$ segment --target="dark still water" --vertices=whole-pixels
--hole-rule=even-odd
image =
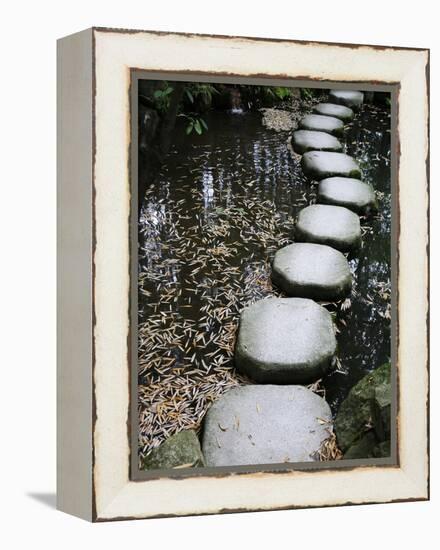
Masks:
[[[183,427],[198,429],[211,402],[227,389],[246,380],[234,372],[233,351],[240,310],[252,302],[270,295],[280,295],[270,282],[270,263],[277,249],[293,241],[294,224],[297,212],[315,198],[314,187],[303,177],[298,161],[293,159],[287,145],[288,133],[277,133],[262,127],[260,114],[235,115],[213,112],[205,117],[210,129],[201,136],[185,136],[182,128],[176,128],[174,144],[157,183],[146,191],[139,229],[139,408],[140,422],[139,447],[141,456]],[[366,105],[346,131],[347,151],[361,163],[366,178],[379,193],[379,216],[364,223],[364,245],[357,257],[350,262],[356,280],[350,301],[327,306],[337,313],[339,366],[321,382],[333,412],[356,381],[366,373],[388,360],[390,353],[389,307],[390,277],[390,119],[386,109]]]

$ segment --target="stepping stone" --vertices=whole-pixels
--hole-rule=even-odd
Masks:
[[[337,176],[357,178],[361,178],[361,171],[359,166],[353,158],[343,153],[319,151],[306,152],[302,157],[301,162],[302,169],[305,175],[310,178],[318,181],[328,177]]]
[[[329,102],[343,105],[355,110],[359,109],[363,103],[364,99],[364,95],[361,91],[345,90],[331,90],[329,93]]]
[[[357,179],[337,177],[331,177],[323,180],[319,183],[317,195],[317,201],[322,204],[336,205],[343,206],[361,215],[368,214],[377,210],[377,203],[375,194],[373,188],[368,184]]]
[[[205,466],[205,462],[196,432],[188,429],[189,430],[183,430],[165,440],[161,445],[153,450],[144,460],[142,467],[149,470],[154,469],[165,469],[191,467],[201,467]]]
[[[359,216],[344,207],[318,204],[309,206],[301,210],[299,214],[295,232],[295,240],[302,242],[309,242],[328,245],[342,252],[349,252],[359,247],[361,243],[361,232]]]
[[[258,382],[265,383],[287,384],[292,383],[306,384],[317,380],[328,370],[336,349],[336,342],[332,320],[328,311],[312,300],[300,298],[269,298],[257,302],[245,308],[241,314],[235,354],[235,364],[238,370]]]
[[[319,244],[309,243],[294,243],[276,251],[272,267],[272,279],[275,284],[290,296],[310,298],[317,300],[338,300],[344,298],[350,292],[352,284],[352,277],[347,259],[342,253],[331,247]]]
[[[339,105],[332,103],[320,103],[313,108],[313,112],[317,114],[322,115],[334,117],[339,119],[345,122],[349,122],[354,118],[354,114],[353,110],[343,105]]]
[[[321,151],[331,151],[335,152],[342,151],[343,147],[339,140],[335,137],[324,132],[304,130],[299,130],[294,132],[293,131],[291,143],[294,150],[297,154],[302,154],[308,151],[318,150]]]
[[[329,436],[328,428],[331,427],[331,412],[329,406],[325,400],[310,390],[301,386],[249,385],[234,388],[221,396],[211,407],[207,413],[205,419],[202,445],[207,467],[223,466],[311,462],[318,459],[317,454],[322,444]]]
[[[306,130],[317,131],[329,133],[336,136],[343,136],[344,125],[342,121],[337,118],[332,117],[313,114],[305,116],[299,123],[300,128]]]

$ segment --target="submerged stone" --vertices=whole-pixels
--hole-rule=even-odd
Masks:
[[[342,151],[342,145],[337,138],[324,132],[304,130],[297,130],[292,135],[291,143],[294,150],[297,154],[302,154],[308,151],[318,150],[321,151]]]
[[[355,110],[359,109],[363,103],[364,99],[364,95],[361,91],[347,90],[331,90],[329,93],[329,102],[343,105]]]
[[[352,109],[343,105],[339,105],[334,103],[320,103],[313,108],[313,112],[320,115],[331,116],[339,119],[345,122],[351,121],[354,117],[354,113]]]
[[[208,467],[220,466],[307,462],[313,461],[322,444],[329,436],[327,428],[331,427],[331,411],[326,401],[312,391],[300,386],[250,385],[237,387],[226,392],[212,405],[205,417],[202,448]]]
[[[200,443],[195,431],[191,430],[183,430],[172,436],[166,440],[158,447],[153,450],[144,460],[143,465],[143,469],[165,469],[180,468],[201,467],[205,466],[205,461],[201,450]]]
[[[302,157],[301,166],[304,174],[311,179],[318,180],[335,176],[349,177],[354,178],[361,178],[361,171],[359,166],[355,160],[350,156],[343,153],[319,151],[306,152]]]
[[[361,232],[359,216],[344,207],[325,205],[311,205],[301,210],[299,214],[295,232],[295,239],[299,242],[309,242],[328,245],[342,252],[349,252],[359,247],[361,243]]]
[[[310,243],[294,243],[277,251],[274,258],[272,269],[272,279],[287,295],[318,300],[336,300],[344,298],[351,291],[352,277],[347,259],[341,252],[328,246]]]
[[[350,391],[347,398],[342,402],[335,420],[335,431],[339,447],[344,453],[354,445],[359,443],[364,437],[367,431],[371,431],[374,435],[374,446],[390,440],[391,422],[390,412],[391,408],[391,383],[390,364],[386,363],[361,379]]]
[[[329,133],[336,136],[343,136],[344,124],[340,119],[332,117],[313,114],[305,116],[299,123],[300,128],[306,130],[317,131]]]
[[[368,184],[357,179],[352,178],[334,177],[323,179],[319,184],[317,195],[317,202],[324,204],[343,206],[359,214],[367,214],[377,210],[377,203],[375,194],[373,188]]]
[[[300,383],[310,383],[323,376],[330,366],[336,349],[336,342],[332,319],[328,311],[310,299],[296,298],[269,298],[257,302],[245,308],[241,313],[235,355],[235,364],[238,370],[258,382],[283,384]]]

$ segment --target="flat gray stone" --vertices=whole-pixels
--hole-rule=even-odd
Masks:
[[[341,252],[329,246],[312,243],[294,243],[276,251],[272,267],[272,279],[277,286],[290,296],[309,298],[317,300],[338,300],[343,298],[350,292],[352,284],[352,277],[347,259]]]
[[[300,298],[269,298],[257,302],[247,307],[241,312],[238,336],[235,351],[235,364],[238,370],[259,383],[289,384],[294,383],[310,383],[320,378],[328,370],[336,349],[336,340],[331,316],[329,312],[312,300]]]
[[[360,168],[356,161],[351,157],[343,153],[320,151],[311,151],[306,153],[302,156],[301,163],[302,169],[305,175],[311,179],[318,180],[334,176],[358,178],[362,177]]]
[[[351,121],[354,117],[354,113],[352,109],[343,105],[339,105],[334,103],[320,103],[313,108],[313,112],[320,115],[329,116],[337,118],[345,122]]]
[[[300,386],[249,385],[235,388],[226,392],[211,406],[205,418],[202,446],[207,466],[223,466],[311,462],[316,460],[316,454],[322,443],[330,436],[327,430],[331,425],[331,414],[329,406],[326,401],[312,391]]]
[[[302,242],[309,242],[328,245],[342,252],[349,252],[359,247],[361,243],[361,232],[359,216],[348,209],[344,207],[318,204],[320,205],[311,205],[301,210],[299,214],[295,232],[295,240]]]
[[[317,131],[329,133],[336,136],[343,136],[344,125],[342,121],[337,118],[332,117],[312,114],[306,116],[300,121],[299,126],[300,128],[306,130]]]
[[[343,206],[361,215],[368,214],[377,210],[377,203],[375,194],[373,188],[368,184],[357,179],[337,177],[331,177],[323,180],[319,183],[317,195],[317,202],[324,204]]]
[[[343,105],[355,110],[359,109],[363,103],[364,99],[364,95],[361,91],[345,90],[331,90],[329,93],[329,102]]]
[[[298,130],[294,132],[293,131],[291,143],[294,150],[297,154],[302,154],[308,151],[312,151],[316,150],[321,151],[330,151],[337,152],[342,151],[343,147],[339,140],[334,136],[324,132],[305,130]]]

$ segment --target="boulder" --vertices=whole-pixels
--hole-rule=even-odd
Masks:
[[[347,397],[342,403],[336,416],[334,426],[338,444],[343,453],[347,453],[351,449],[349,457],[353,457],[354,453],[359,454],[359,445],[364,453],[367,446],[375,456],[385,456],[384,453],[389,452],[389,444],[391,428],[391,391],[390,364],[386,363],[361,379],[350,391]],[[364,439],[368,433],[368,439]]]
[[[334,176],[338,176],[356,178],[362,178],[361,169],[355,160],[351,157],[343,153],[319,151],[306,152],[302,157],[301,162],[302,169],[305,175],[311,179],[318,180]]]
[[[308,298],[319,300],[338,300],[343,298],[350,292],[352,284],[352,277],[347,259],[342,253],[331,247],[319,244],[309,243],[294,243],[276,251],[272,267],[272,281],[289,296]]]
[[[335,152],[342,151],[342,145],[337,138],[324,132],[304,130],[297,130],[292,135],[291,143],[294,150],[297,154],[302,154],[308,151],[318,150],[321,151],[331,151]]]
[[[156,448],[144,459],[142,468],[147,470],[158,469],[165,469],[199,467],[205,466],[205,461],[201,450],[200,443],[195,431],[191,430],[183,430],[172,436],[163,442],[160,446]]]
[[[335,136],[343,136],[344,124],[340,119],[333,117],[311,114],[306,116],[300,121],[299,126],[300,128],[306,130],[317,131],[329,133]]]
[[[331,90],[329,93],[329,102],[346,106],[354,110],[358,110],[362,106],[364,99],[364,95],[361,91],[347,90]]]
[[[343,207],[318,204],[320,205],[311,205],[301,210],[299,214],[295,230],[295,240],[299,242],[308,242],[328,245],[342,252],[348,252],[357,249],[361,243],[361,234],[360,221],[358,215]]]
[[[338,105],[334,103],[320,103],[313,108],[313,112],[320,115],[329,116],[337,118],[345,122],[349,122],[354,118],[354,114],[353,110],[343,105]]]
[[[296,298],[268,298],[257,302],[247,307],[241,312],[238,335],[235,351],[235,364],[238,370],[259,383],[291,384],[295,383],[306,384],[315,381],[324,375],[329,368],[336,350],[336,339],[331,315],[327,310],[310,299]]]
[[[373,188],[369,184],[353,178],[331,177],[323,180],[319,183],[317,195],[317,203],[343,206],[359,214],[364,215],[377,211],[377,200]]]
[[[316,460],[316,455],[323,441],[329,437],[328,430],[331,426],[331,411],[326,401],[312,391],[300,386],[249,385],[237,387],[226,392],[211,406],[205,418],[202,443],[203,452],[209,467],[221,466],[308,462]]]

